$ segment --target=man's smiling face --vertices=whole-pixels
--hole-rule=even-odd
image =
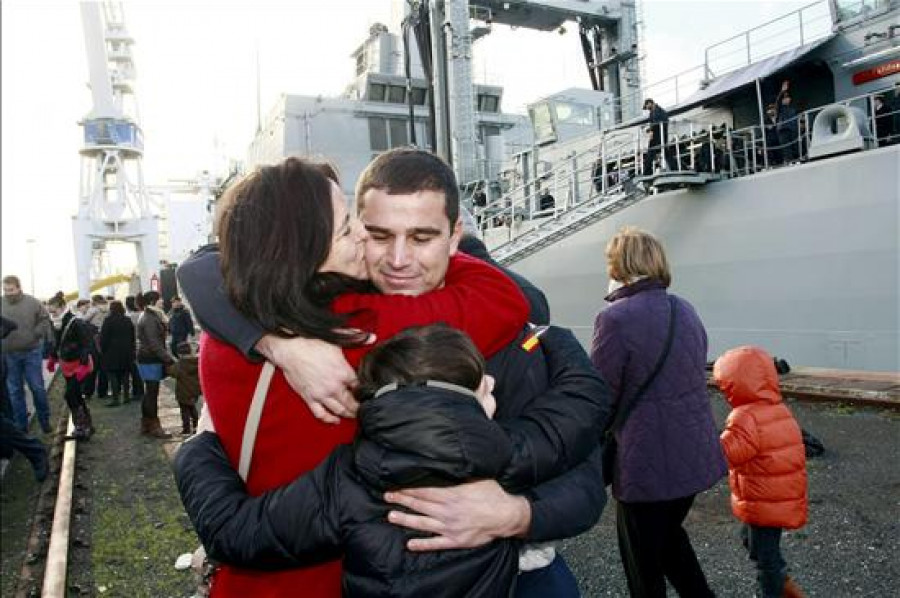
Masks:
[[[380,291],[386,294],[416,295],[442,287],[450,257],[456,253],[461,233],[461,223],[457,222],[451,226],[445,211],[445,198],[442,192],[429,190],[393,195],[382,190],[370,189],[361,198],[360,217],[370,236],[366,242],[365,259],[371,280]]]

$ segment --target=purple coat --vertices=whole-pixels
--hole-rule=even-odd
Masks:
[[[648,502],[670,500],[696,494],[711,487],[728,472],[707,392],[705,368],[707,351],[707,335],[697,313],[687,301],[676,297],[677,317],[671,349],[666,362],[617,435],[618,449],[615,475],[612,488],[615,499],[627,502]],[[624,398],[630,401],[637,389],[649,376],[662,352],[668,331],[669,305],[664,285],[656,280],[646,279],[617,290],[605,299],[612,303],[596,317],[591,356],[592,361],[611,387],[616,405]]]

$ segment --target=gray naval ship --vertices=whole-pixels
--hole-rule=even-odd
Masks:
[[[673,272],[673,291],[694,303],[709,332],[711,360],[730,347],[754,343],[798,366],[900,372],[900,100],[900,0],[820,0],[706,49],[701,65],[647,86],[642,79],[642,6],[637,0],[429,0],[402,4],[404,17],[400,36],[377,24],[353,54],[356,76],[340,98],[284,95],[268,115],[248,150],[248,166],[293,154],[320,154],[335,162],[349,186],[372,157],[389,148],[411,144],[430,148],[451,161],[493,257],[542,286],[549,298],[554,322],[574,329],[586,347],[608,288],[604,251],[609,238],[624,225],[654,232],[665,243]],[[554,32],[573,25],[578,31],[592,88],[563,90],[528,105],[528,117],[502,112],[502,86],[473,82],[472,49],[499,24]],[[666,130],[656,123],[668,159],[648,151],[650,124],[641,107],[649,97],[669,112]],[[791,97],[791,109],[769,116],[770,104],[782,104],[784,88]],[[727,11],[727,5],[712,3],[703,9]]]
[[[637,118],[601,132],[574,135],[558,125],[555,110],[559,97],[551,97],[529,109],[536,139],[534,147],[515,156],[498,188],[501,192],[475,209],[494,258],[537,283],[548,294],[554,323],[573,328],[588,347],[595,314],[604,308],[608,282],[603,251],[610,237],[623,226],[636,226],[656,234],[665,243],[673,272],[672,290],[694,303],[708,330],[711,360],[733,345],[755,344],[800,366],[900,372],[900,90],[900,0],[818,2],[708,49],[703,65],[669,80],[670,85],[640,90],[668,109],[667,159],[644,168],[648,123]],[[795,24],[792,47],[758,55],[754,40],[769,38],[768,30]],[[780,127],[765,113],[785,87],[794,106]],[[743,63],[720,72],[714,66],[717,49],[733,54],[735,45]]]

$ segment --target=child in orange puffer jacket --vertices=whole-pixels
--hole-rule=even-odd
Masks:
[[[801,528],[807,521],[807,484],[806,461],[801,429],[782,399],[773,358],[760,348],[745,346],[728,351],[716,361],[712,375],[733,409],[720,438],[729,464],[729,480],[732,493],[731,502],[734,515],[743,522],[742,536],[750,558],[757,564],[758,596],[762,598],[797,597],[804,593],[786,574],[787,567],[780,550],[781,530]]]

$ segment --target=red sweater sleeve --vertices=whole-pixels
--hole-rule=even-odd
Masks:
[[[347,313],[362,310],[366,315],[356,323],[375,333],[379,340],[387,339],[407,327],[442,322],[467,333],[485,356],[489,357],[514,340],[528,320],[529,308],[524,295],[515,283],[498,269],[478,259],[461,253],[451,258],[443,287],[418,296],[367,294],[346,294],[336,300],[333,307],[336,312]]]

